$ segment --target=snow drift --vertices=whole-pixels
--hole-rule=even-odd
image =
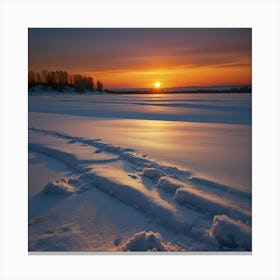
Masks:
[[[146,167],[143,171],[143,176],[144,176],[151,179],[155,179],[155,180],[160,178],[163,174],[164,173],[160,170],[156,168],[152,168]]]
[[[225,215],[216,215],[213,219],[213,223],[210,232],[209,231],[210,236],[214,237],[218,240],[220,244],[232,248],[237,248],[239,247],[251,252],[252,243],[251,245],[251,228],[247,225],[237,220],[234,220],[229,217]]]
[[[113,181],[112,179],[101,176],[93,172],[88,172],[78,177],[89,186],[94,187],[128,205],[144,213],[148,216],[156,220],[158,223],[175,231],[181,232],[185,232],[191,229],[191,224],[186,220],[179,218],[176,212],[174,212],[173,208],[166,205],[163,205],[158,201],[154,199],[146,193],[140,190],[129,185],[118,183],[117,181]]]
[[[221,214],[225,214],[233,218],[237,219],[241,219],[245,221],[251,221],[250,213],[247,211],[238,207],[235,205],[231,204],[232,202],[225,199],[221,199],[213,195],[199,191],[191,187],[185,188],[178,188],[175,194],[174,199],[180,203],[188,207],[194,207],[199,210],[213,215]]]
[[[157,187],[164,190],[165,192],[175,194],[176,190],[182,186],[183,185],[178,184],[175,180],[172,179],[167,177],[161,177],[158,182],[156,186]]]
[[[162,237],[158,232],[148,231],[141,231],[143,232],[136,233],[121,246],[122,251],[178,251],[180,248],[169,243],[165,243],[162,238]]]
[[[61,161],[66,164],[70,168],[79,172],[83,172],[87,171],[78,164],[80,163],[79,160],[74,155],[61,151],[40,145],[39,144],[29,143],[28,145],[28,149],[32,151],[40,153],[50,157]]]
[[[75,192],[75,189],[69,184],[68,183],[68,179],[66,178],[61,178],[57,179],[54,179],[47,183],[43,190],[43,193],[47,195],[67,195],[71,194]]]

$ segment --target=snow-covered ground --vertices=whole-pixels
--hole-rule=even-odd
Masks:
[[[216,251],[251,251],[251,94],[216,94],[86,95],[47,94],[46,96],[29,96],[29,251]]]

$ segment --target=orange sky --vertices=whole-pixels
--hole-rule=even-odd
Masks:
[[[106,88],[131,87],[153,87],[156,82],[160,82],[162,87],[204,86],[233,85],[251,84],[251,29],[245,28],[183,28],[177,29],[137,28],[130,28],[56,29],[31,28],[29,32],[29,69],[38,70],[58,70],[62,69],[71,73],[81,73],[92,76],[95,80],[100,79]]]
[[[228,65],[229,66],[218,67],[212,66],[190,67],[166,67],[148,68],[140,70],[135,70],[125,69],[94,72],[84,72],[84,74],[97,77],[103,81],[107,85],[112,85],[115,87],[123,87],[124,85],[128,87],[153,87],[156,82],[160,82],[161,87],[172,87],[195,86],[211,86],[234,85],[251,84],[251,65],[232,66]]]

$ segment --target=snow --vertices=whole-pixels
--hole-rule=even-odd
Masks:
[[[79,171],[80,171],[80,167],[78,165],[78,160],[74,155],[47,147],[41,146],[37,144],[29,143],[28,146],[29,150],[32,151],[43,154],[52,158],[57,159],[62,161],[71,168],[76,169]]]
[[[250,212],[235,205],[230,201],[226,199],[222,199],[211,194],[206,193],[190,187],[185,188],[179,188],[176,192],[174,198],[175,200],[184,205],[194,207],[199,210],[213,215],[220,214],[226,214],[232,217],[241,219],[247,222],[251,221],[250,220]]]
[[[48,184],[44,187],[43,192],[47,195],[66,194],[71,194],[74,192],[74,188],[70,185],[68,183],[68,179],[66,178],[61,178],[59,179],[55,179],[47,183]]]
[[[181,187],[181,185],[177,183],[174,179],[166,177],[161,177],[158,182],[156,186],[161,189],[169,193],[175,194],[176,190]]]
[[[28,168],[28,198],[30,199],[36,195],[51,179],[56,178],[65,177],[69,176],[69,170],[67,166],[63,162],[55,160],[40,153],[35,153],[30,151],[29,149]],[[40,186],[40,189],[37,188]]]
[[[143,176],[144,176],[151,179],[159,179],[163,174],[164,173],[159,170],[160,169],[154,168],[148,168],[148,167],[144,169],[143,172]]]
[[[60,102],[61,110],[55,110],[57,105],[55,97],[49,97],[50,100],[45,100],[46,103],[43,108],[49,107],[50,113],[34,112],[29,113],[29,126],[38,129],[42,128],[49,131],[54,131],[77,137],[85,137],[89,139],[102,139],[103,143],[109,143],[115,146],[128,147],[137,151],[143,156],[144,155],[157,159],[158,161],[170,163],[175,166],[182,167],[188,170],[196,171],[196,175],[202,175],[206,179],[217,181],[221,184],[226,185],[230,185],[236,189],[250,191],[251,187],[251,173],[247,171],[251,164],[251,126],[245,124],[241,125],[214,123],[204,123],[188,121],[171,121],[139,119],[125,119],[126,111],[117,104],[108,101],[109,104],[95,103],[89,101],[87,96],[84,96],[84,102],[78,100],[74,102]],[[119,118],[108,119],[87,116],[93,112],[97,113],[102,108],[106,109],[109,106],[119,112]],[[82,106],[79,112],[85,116],[75,115],[75,108],[73,108],[73,115],[70,115],[69,107],[69,103],[71,103],[70,109],[74,103],[78,107]],[[161,113],[165,108],[160,109],[158,105],[154,118],[161,118],[157,113],[159,109]],[[84,109],[85,103],[90,103],[91,109]],[[130,111],[130,104],[127,104],[125,108]],[[128,151],[127,158],[133,159]],[[32,98],[42,99],[40,97],[32,96]],[[225,119],[221,113],[220,119]],[[91,98],[99,97],[101,96],[93,96]],[[40,102],[34,99],[35,103]],[[124,119],[120,118],[124,114]],[[103,96],[105,99],[109,96]]]
[[[250,109],[250,101],[248,95],[197,95],[133,96],[87,95],[83,96],[50,94],[45,96],[29,96],[29,251],[143,251],[215,251],[223,249],[230,250],[251,250],[249,244],[251,240],[251,221],[250,148],[251,125],[248,113]],[[210,116],[207,122],[201,122],[207,114]]]
[[[60,251],[69,250],[69,247],[71,247],[71,251],[78,251],[82,249],[87,243],[86,238],[77,226],[70,224],[66,224],[55,229],[47,231],[39,236],[38,240],[36,244],[36,251]]]
[[[38,86],[32,87],[34,88],[29,89],[28,94],[30,96],[55,96],[53,97],[57,96],[66,97],[70,95],[77,96],[81,95],[82,94],[83,96],[92,95],[101,95],[105,93],[97,90],[85,90],[84,92],[80,93],[79,93],[72,88],[70,87],[64,87],[66,88],[62,90],[64,91],[57,91],[49,87],[37,85]]]
[[[247,225],[237,220],[234,220],[225,215],[216,215],[213,219],[213,223],[209,234],[214,237],[223,245],[232,248],[240,247],[246,250],[251,251],[251,228]]]
[[[124,251],[178,251],[180,248],[169,243],[165,243],[162,238],[162,236],[157,232],[147,231],[143,231],[135,234],[120,247]]]

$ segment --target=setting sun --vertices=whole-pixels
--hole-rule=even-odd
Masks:
[[[155,88],[160,88],[161,84],[158,82],[155,83]]]

